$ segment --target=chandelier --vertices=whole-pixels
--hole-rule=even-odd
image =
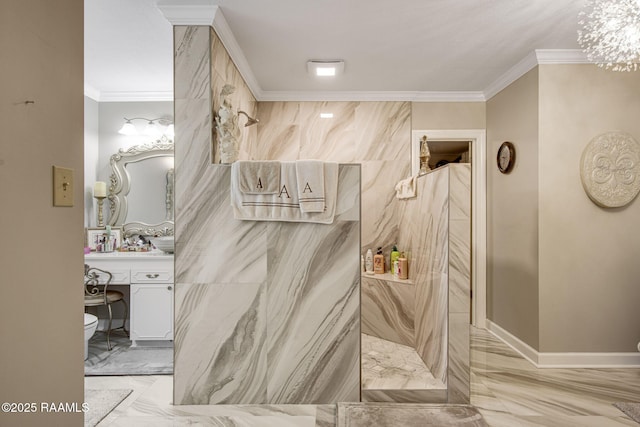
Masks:
[[[640,0],[587,0],[584,8],[579,15],[579,19],[578,42],[585,52],[589,60],[601,67],[615,71],[634,71],[640,68]]]

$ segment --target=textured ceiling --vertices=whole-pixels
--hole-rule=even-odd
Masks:
[[[444,91],[482,91],[512,67],[536,49],[576,49],[578,13],[584,1],[548,0],[334,0],[212,0],[223,14],[261,90],[267,92],[363,91],[368,92],[391,91],[439,92]],[[153,0],[85,0],[86,66],[86,84],[100,93],[121,92],[172,92],[172,27],[156,7]],[[344,59],[345,73],[335,80],[321,80],[307,75],[306,62],[310,59]]]

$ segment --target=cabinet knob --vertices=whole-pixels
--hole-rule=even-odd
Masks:
[[[158,278],[159,276],[159,274],[157,273],[153,274],[146,274],[146,277],[152,279]]]
[[[168,286],[167,288],[168,290],[172,290],[172,286]]]

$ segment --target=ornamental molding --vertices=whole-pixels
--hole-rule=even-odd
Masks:
[[[632,201],[640,191],[640,144],[629,134],[622,132],[607,132],[592,139],[584,149],[581,160],[581,178],[584,189],[591,200],[599,206],[606,208],[623,207]]]

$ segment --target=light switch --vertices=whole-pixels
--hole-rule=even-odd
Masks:
[[[74,181],[73,176],[73,169],[58,167],[53,165],[53,206],[57,206],[72,207],[73,205]]]

